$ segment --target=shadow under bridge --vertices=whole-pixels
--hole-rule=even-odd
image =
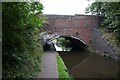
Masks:
[[[52,50],[61,51],[88,51],[88,47],[86,43],[82,40],[78,38],[71,36],[56,36],[58,37],[54,37],[50,39],[46,42],[46,44],[44,48],[45,51],[54,51]]]

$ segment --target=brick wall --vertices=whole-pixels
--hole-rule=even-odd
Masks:
[[[97,16],[87,15],[77,15],[73,16],[65,15],[67,16],[63,15],[46,15],[46,16],[48,19],[48,23],[43,26],[45,27],[43,27],[45,31],[49,32],[50,34],[54,33],[58,33],[60,35],[74,36],[79,38],[88,43],[92,40],[92,37],[93,33],[92,33],[94,29],[93,28],[97,27],[99,25],[98,18]]]

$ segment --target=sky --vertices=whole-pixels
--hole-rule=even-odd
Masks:
[[[85,14],[85,8],[89,6],[87,5],[90,4],[94,1],[92,0],[41,0],[42,3],[44,7],[44,8],[43,12],[42,10],[43,14],[51,14],[66,15],[70,15],[81,14]]]

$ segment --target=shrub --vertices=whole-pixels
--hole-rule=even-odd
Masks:
[[[3,36],[3,41],[2,48],[3,46],[2,58],[3,74],[2,72],[3,78],[26,78],[33,77],[35,74],[35,72],[40,70],[40,58],[42,51],[42,49],[38,40],[38,36],[39,28],[40,30],[44,20],[42,17],[38,17],[34,14],[40,13],[43,8],[42,4],[38,2],[3,2],[2,5],[2,18]]]

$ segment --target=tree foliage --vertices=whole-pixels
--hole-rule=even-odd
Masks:
[[[64,38],[58,38],[57,41],[58,42],[60,46],[58,47],[62,47],[62,50],[65,51],[70,47],[70,40],[68,40]]]
[[[104,17],[103,21],[101,26],[107,31],[112,32],[114,33],[117,41],[120,42],[120,2],[93,2],[95,3],[91,3],[93,4],[87,8],[86,9],[86,13],[90,13],[91,12],[93,14],[98,15]]]
[[[3,46],[2,44],[3,50],[2,57],[3,65],[2,63],[3,69],[3,78],[17,78],[24,77],[22,78],[31,77],[34,75],[34,72],[38,71],[40,67],[39,63],[40,61],[40,56],[42,52],[42,49],[40,48],[40,44],[38,40],[38,36],[39,28],[40,30],[44,20],[42,17],[38,17],[37,18],[36,13],[42,13],[41,11],[43,8],[42,4],[38,2],[31,2],[33,3],[27,2],[3,2],[2,5],[2,18],[3,36]]]

